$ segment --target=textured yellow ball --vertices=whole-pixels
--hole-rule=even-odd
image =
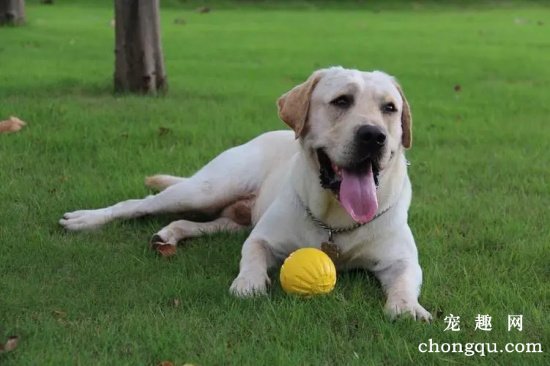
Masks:
[[[296,294],[305,296],[328,293],[333,290],[336,282],[336,270],[334,264],[328,255],[316,248],[301,248],[292,253],[287,257],[282,266],[280,272],[280,280],[283,290],[288,293]]]

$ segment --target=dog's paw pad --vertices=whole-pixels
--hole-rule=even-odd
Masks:
[[[158,254],[163,257],[170,257],[176,255],[177,249],[178,248],[174,245],[170,244],[166,244],[158,242],[151,244],[152,249]]]

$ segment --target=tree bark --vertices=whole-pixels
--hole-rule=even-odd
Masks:
[[[24,0],[0,0],[0,25],[19,25],[25,23],[25,4]]]
[[[167,91],[167,82],[162,50],[160,32],[159,0],[115,0],[115,62],[114,85],[116,92],[128,92],[148,94],[155,94]]]

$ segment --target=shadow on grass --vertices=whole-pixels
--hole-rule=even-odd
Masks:
[[[14,96],[28,96],[52,99],[70,96],[76,96],[86,98],[99,98],[110,97],[118,99],[131,98],[157,98],[162,99],[163,97],[174,98],[189,101],[200,101],[223,102],[232,99],[239,99],[247,96],[243,93],[224,94],[211,91],[207,93],[194,90],[179,88],[169,89],[165,94],[152,95],[126,92],[128,93],[115,92],[114,88],[111,81],[93,84],[74,78],[62,78],[57,81],[49,83],[44,83],[22,84],[15,86],[4,86],[0,92],[0,97],[7,98]]]

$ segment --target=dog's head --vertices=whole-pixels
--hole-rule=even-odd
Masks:
[[[391,76],[379,71],[369,72],[334,67],[316,71],[305,81],[280,97],[278,101],[279,115],[282,120],[293,129],[307,152],[318,167],[320,172],[321,185],[335,194],[348,213],[358,222],[368,222],[375,216],[378,206],[376,191],[378,181],[392,161],[393,157],[403,149],[411,147],[412,137],[411,131],[412,123],[409,106],[399,85]]]

